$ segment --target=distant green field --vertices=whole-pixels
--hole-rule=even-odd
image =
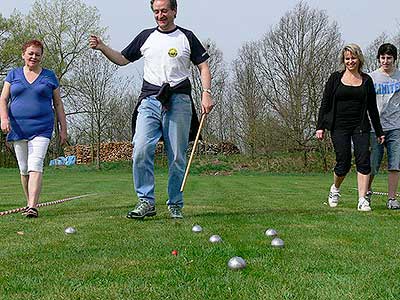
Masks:
[[[165,205],[167,174],[163,169],[157,169],[157,216],[141,221],[126,219],[126,214],[136,203],[129,167],[110,167],[106,170],[98,171],[82,167],[66,169],[46,169],[41,201],[46,202],[89,193],[98,193],[94,196],[42,208],[38,219],[25,219],[19,213],[0,217],[0,300],[39,299],[225,299],[400,299],[400,236],[399,231],[400,211],[387,211],[383,195],[374,199],[371,214],[356,211],[356,180],[353,174],[343,184],[341,203],[333,210],[326,205],[327,191],[331,183],[331,174],[274,175],[250,171],[234,173],[228,176],[201,175],[195,172],[189,177],[185,192],[184,220],[176,221],[170,219]],[[0,212],[25,205],[16,169],[0,169]],[[263,234],[267,228],[275,228],[285,243],[285,249],[271,249],[269,238]],[[247,261],[247,267],[241,271],[233,271],[227,268],[227,261],[233,256],[241,256]],[[375,189],[384,192],[386,175],[377,176]],[[212,234],[219,234],[224,241],[220,244],[211,244],[208,240]],[[66,235],[63,230],[68,226],[74,226],[78,232],[73,235]],[[193,224],[200,224],[204,230],[197,234],[191,231]],[[173,249],[179,250],[177,256],[170,255]]]

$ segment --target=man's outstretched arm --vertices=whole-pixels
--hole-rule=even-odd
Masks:
[[[91,35],[89,39],[89,47],[96,50],[100,50],[109,60],[118,65],[121,66],[127,65],[130,61],[124,57],[121,53],[115,50],[104,44],[102,40],[97,36],[93,35]]]

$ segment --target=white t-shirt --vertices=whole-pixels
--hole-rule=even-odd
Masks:
[[[380,116],[381,124],[384,131],[396,129],[400,129],[400,71],[396,70],[391,76],[377,69],[369,74],[372,78],[374,83],[376,93],[376,97],[378,109]]]
[[[159,31],[157,28],[147,29],[143,31],[121,52],[123,56],[132,62],[144,56],[144,80],[152,85],[160,86],[164,83],[168,83],[173,87],[190,77],[190,63],[197,65],[207,60],[209,56],[207,52],[201,43],[191,31],[177,26],[174,30],[167,32]]]

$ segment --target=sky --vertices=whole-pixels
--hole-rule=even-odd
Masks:
[[[277,1],[263,0],[232,1],[224,0],[178,0],[178,12],[176,24],[192,30],[200,40],[211,39],[223,53],[225,61],[229,64],[236,56],[243,42],[259,40],[274,26],[278,23],[285,13],[294,8],[298,0],[281,0]],[[337,22],[344,41],[357,43],[363,48],[367,47],[371,42],[383,32],[392,35],[400,31],[400,0],[309,0],[302,0],[312,8],[324,10],[331,20]],[[122,50],[142,29],[156,26],[149,4],[149,0],[83,0],[88,6],[97,7],[101,16],[101,25],[107,27],[110,40],[109,45],[116,50]],[[30,10],[35,1],[23,0],[1,0],[0,13],[7,18],[15,8],[25,14]]]

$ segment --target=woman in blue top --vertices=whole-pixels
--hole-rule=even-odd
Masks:
[[[22,57],[25,63],[24,67],[16,68],[10,71],[6,77],[0,99],[1,130],[7,134],[7,140],[13,144],[17,158],[21,176],[21,182],[27,201],[27,208],[24,214],[28,217],[38,217],[37,207],[42,181],[43,163],[52,134],[54,123],[54,109],[57,115],[60,126],[60,141],[62,145],[66,142],[67,134],[66,119],[63,105],[61,100],[58,80],[53,71],[41,67],[41,61],[43,53],[43,44],[37,40],[32,40],[25,43],[22,48]]]

